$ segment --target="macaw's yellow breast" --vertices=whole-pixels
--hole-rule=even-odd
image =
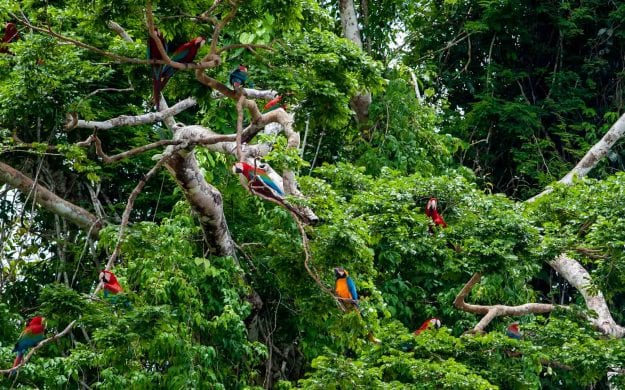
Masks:
[[[349,290],[346,278],[340,278],[336,280],[335,287],[335,291],[339,297],[348,299],[352,299],[352,296]]]

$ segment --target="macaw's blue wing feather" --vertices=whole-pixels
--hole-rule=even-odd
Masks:
[[[45,338],[43,334],[36,334],[29,332],[25,330],[20,337],[17,342],[13,350],[15,352],[22,353],[28,349],[36,345]]]
[[[265,185],[269,187],[279,195],[284,197],[284,193],[282,189],[265,173],[258,173],[257,175]]]
[[[356,301],[358,300],[358,295],[354,281],[348,275],[347,280],[347,285],[353,300]]]

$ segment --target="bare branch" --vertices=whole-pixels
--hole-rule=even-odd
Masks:
[[[31,359],[35,352],[47,344],[51,342],[59,339],[69,333],[75,324],[77,320],[73,320],[64,330],[57,334],[39,342],[35,347],[33,347],[20,363],[15,367],[8,369],[0,370],[0,374],[11,374],[18,370],[22,367],[27,364],[30,359]]]
[[[35,201],[52,212],[63,217],[72,222],[82,229],[91,232],[91,237],[97,237],[103,224],[97,217],[86,210],[71,203],[58,196],[41,185],[36,183],[31,179],[19,171],[0,161],[0,183],[4,183],[26,194],[33,191]]]
[[[98,130],[107,130],[115,127],[126,126],[134,126],[159,122],[164,120],[166,118],[177,114],[197,104],[195,99],[190,97],[181,101],[169,108],[159,112],[152,112],[145,114],[134,116],[123,115],[115,118],[100,122],[94,121],[77,120],[74,127]]]
[[[587,307],[597,313],[597,318],[590,318],[591,323],[602,332],[606,334],[621,338],[625,336],[625,327],[616,324],[610,312],[604,297],[601,291],[592,291],[591,287],[592,279],[588,271],[575,260],[565,254],[561,254],[554,260],[549,263],[553,268],[581,293],[585,300]]]
[[[550,304],[533,303],[529,303],[517,306],[495,305],[477,305],[466,303],[465,299],[468,295],[473,287],[480,281],[482,275],[476,272],[456,296],[454,303],[455,307],[464,311],[476,314],[484,314],[484,316],[472,330],[471,332],[483,332],[493,319],[499,316],[519,316],[534,313],[548,313],[556,309],[558,306]]]
[[[110,20],[108,21],[107,22],[107,26],[112,30],[116,32],[124,41],[132,43],[133,39],[128,34],[119,24],[111,20]]]
[[[623,114],[611,127],[606,133],[585,155],[571,171],[570,171],[562,178],[557,182],[567,185],[572,184],[574,177],[584,177],[595,167],[602,158],[606,156],[614,144],[625,135],[625,114]],[[547,187],[544,191],[525,201],[531,202],[553,191],[553,187]]]

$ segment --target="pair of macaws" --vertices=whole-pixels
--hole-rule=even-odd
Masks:
[[[4,32],[0,46],[0,53],[9,53],[8,44],[15,41],[19,38],[19,33],[15,24],[11,22],[5,24]]]
[[[160,96],[161,92],[165,87],[169,80],[176,73],[176,68],[169,65],[157,64],[152,64],[153,99],[157,110],[159,110],[160,102]],[[168,55],[172,61],[180,63],[192,63],[194,60],[200,47],[205,43],[205,37],[199,36],[181,45]],[[153,60],[163,60],[163,57],[158,49],[156,41],[149,35],[147,54],[148,59]],[[166,52],[168,48],[161,33],[157,30],[155,30],[157,36]]]

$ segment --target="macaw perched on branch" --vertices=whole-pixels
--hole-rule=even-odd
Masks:
[[[437,208],[438,202],[437,198],[432,197],[427,201],[425,212],[427,216],[431,218],[435,225],[441,226],[446,229],[447,225],[443,218],[439,213]]]
[[[245,87],[247,83],[250,87],[254,87],[254,83],[250,81],[248,82],[249,77],[248,74],[248,68],[244,64],[240,64],[237,68],[232,71],[229,76],[229,83],[233,86],[235,90],[241,87]]]
[[[242,174],[246,181],[249,189],[262,197],[279,201],[281,204],[284,197],[284,190],[275,182],[270,178],[266,170],[260,167],[254,166],[242,161],[234,164],[233,171],[236,174]]]
[[[506,335],[511,338],[519,340],[522,338],[522,334],[520,331],[518,322],[512,322],[506,329]]]
[[[264,113],[269,112],[270,112],[279,108],[287,109],[285,104],[279,105],[278,104],[282,99],[282,95],[278,95],[273,99],[266,103],[264,107]]]
[[[5,26],[3,36],[0,47],[0,53],[9,53],[8,44],[15,41],[19,38],[19,33],[17,29],[15,24],[11,22],[7,22]]]
[[[165,87],[170,78],[174,75],[177,69],[169,65],[153,64],[152,69],[153,86],[154,102],[158,111],[160,104],[160,93]],[[194,60],[200,47],[205,43],[205,39],[199,36],[181,45],[172,53],[169,56],[172,61],[180,63],[192,63]],[[154,40],[150,35],[148,45],[148,59],[155,60],[164,60]],[[156,33],[166,52],[167,46],[160,32],[155,30]]]
[[[441,322],[439,318],[434,317],[429,319],[428,319],[424,322],[422,324],[413,334],[418,335],[424,331],[429,329],[440,328],[441,326]]]
[[[16,344],[12,352],[17,352],[17,356],[13,364],[13,368],[17,367],[23,360],[25,352],[29,349],[35,346],[44,339],[45,326],[44,323],[44,318],[40,316],[32,318],[20,335]]]
[[[358,299],[359,299],[355,283],[344,268],[340,267],[334,268],[335,280],[335,292],[342,302],[348,302],[352,304],[358,309]]]

